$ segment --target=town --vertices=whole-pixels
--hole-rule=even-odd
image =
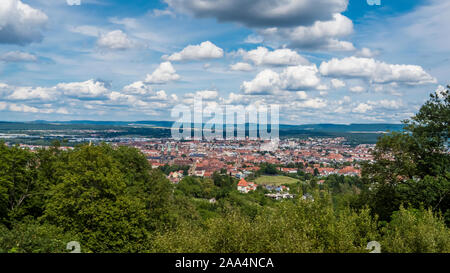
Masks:
[[[274,146],[270,141],[243,139],[221,140],[182,140],[178,141],[168,138],[140,139],[129,139],[110,144],[117,146],[132,146],[144,154],[153,169],[168,167],[172,170],[166,176],[172,183],[177,184],[186,176],[191,176],[205,178],[211,178],[215,172],[229,175],[239,180],[237,184],[237,190],[244,194],[256,190],[258,185],[262,185],[270,193],[265,196],[278,200],[295,197],[289,193],[289,178],[301,172],[318,178],[317,184],[325,183],[322,178],[330,175],[361,176],[361,162],[373,160],[371,152],[375,145],[363,144],[355,146],[347,145],[345,137],[327,138],[309,138],[302,139],[281,139]],[[277,168],[273,176],[266,176],[259,178],[259,183],[255,183],[255,173],[260,170],[262,164],[268,164]],[[20,144],[21,147],[35,150],[42,147],[34,145]],[[71,147],[61,147],[61,149],[71,149]]]

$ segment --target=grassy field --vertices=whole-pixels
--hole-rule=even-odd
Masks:
[[[262,176],[255,179],[257,180],[253,181],[257,184],[275,185],[292,184],[298,182],[299,182],[299,180],[292,178],[284,176]]]

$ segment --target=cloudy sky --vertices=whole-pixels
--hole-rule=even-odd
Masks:
[[[188,105],[201,96],[207,106],[213,108],[223,105],[241,105],[249,107],[267,104],[280,104],[280,122],[294,124],[321,123],[362,123],[399,122],[415,113],[432,92],[447,85],[450,80],[450,1],[434,0],[381,0],[381,5],[369,5],[366,0],[79,0],[0,0],[0,120],[14,121],[47,120],[170,120],[170,110],[178,104]]]

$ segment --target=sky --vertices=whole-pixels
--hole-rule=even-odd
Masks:
[[[0,121],[50,120],[54,121],[77,120],[127,121],[150,120],[173,120],[171,110],[182,105],[191,106],[195,98],[202,98],[205,108],[211,110],[228,105],[248,108],[276,104],[280,106],[280,122],[286,124],[336,123],[398,123],[414,115],[431,94],[450,84],[450,1],[432,0],[380,0],[380,5],[370,5],[372,0],[83,0],[0,0]]]

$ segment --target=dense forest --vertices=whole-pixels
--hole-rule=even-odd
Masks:
[[[318,185],[314,177],[303,177],[298,184],[290,186],[297,197],[290,200],[276,201],[265,197],[265,190],[261,187],[248,194],[241,194],[236,189],[237,180],[223,173],[215,173],[212,178],[185,177],[179,184],[173,185],[166,177],[167,169],[152,169],[144,155],[134,148],[108,145],[80,145],[69,151],[60,150],[57,142],[52,147],[33,152],[16,146],[10,147],[0,143],[0,252],[18,253],[67,252],[66,245],[72,241],[80,242],[82,252],[217,252],[260,253],[284,252],[307,253],[366,252],[367,242],[379,241],[383,252],[450,252],[450,157],[448,146],[450,123],[450,96],[448,91],[432,95],[415,116],[405,122],[405,131],[391,133],[380,138],[374,151],[375,162],[364,164],[361,179],[334,175],[326,178],[324,184]],[[271,172],[271,167],[266,165],[264,171]],[[308,193],[312,198],[300,198]]]

